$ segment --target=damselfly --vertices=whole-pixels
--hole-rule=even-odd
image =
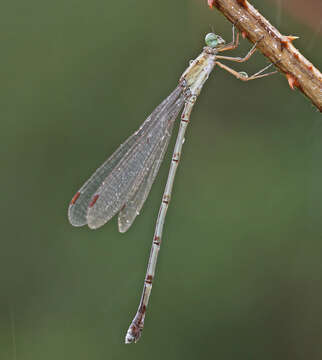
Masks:
[[[168,176],[157,220],[140,303],[136,314],[127,332],[125,343],[137,342],[143,329],[146,311],[152,287],[165,218],[171,196],[175,175],[180,158],[186,130],[194,104],[203,86],[216,64],[242,81],[247,81],[257,79],[270,75],[276,72],[263,73],[271,64],[251,76],[243,72],[236,71],[218,61],[220,59],[241,62],[248,60],[255,51],[257,42],[250,50],[245,57],[230,57],[218,55],[220,52],[237,48],[239,41],[239,33],[235,34],[234,26],[232,42],[226,45],[224,40],[219,36],[213,33],[207,34],[205,38],[206,45],[200,55],[192,61],[180,78],[178,86],[151,114],[136,132],[125,141],[96,171],[74,196],[69,206],[68,215],[70,223],[75,226],[82,226],[87,224],[90,228],[95,229],[103,225],[118,213],[118,225],[120,233],[127,231],[140,211],[148,195],[154,180],[157,174],[168,145],[175,119],[183,106],[179,129]]]

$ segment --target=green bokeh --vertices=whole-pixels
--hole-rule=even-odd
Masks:
[[[32,0],[27,2],[7,2],[2,6],[0,39],[1,49],[1,98],[2,202],[1,290],[0,303],[0,358],[17,360],[82,359],[262,359],[320,359],[322,351],[322,290],[321,286],[322,258],[322,118],[308,100],[297,91],[291,92],[283,75],[244,84],[217,68],[211,76],[194,109],[167,219],[155,284],[141,341],[135,346],[123,345],[125,333],[138,305],[156,217],[167,174],[170,151],[141,214],[126,234],[118,233],[115,219],[97,231],[72,227],[67,220],[67,205],[75,192],[102,161],[141,124],[146,116],[171,92],[189,61],[198,55],[203,45],[203,36],[212,27],[228,41],[231,36],[231,24],[216,11],[210,11],[202,0],[80,1],[65,0],[49,1]],[[296,44],[305,55],[321,68],[321,38],[282,12],[281,24],[275,23],[278,10],[269,3],[256,1],[255,5],[285,34],[301,35]],[[264,56],[257,54],[247,63],[234,65],[236,69],[254,73],[268,63]],[[234,54],[246,54],[251,44],[245,40]]]

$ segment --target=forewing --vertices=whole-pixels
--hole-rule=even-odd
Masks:
[[[98,228],[104,224],[120,211],[129,199],[129,197],[144,178],[144,174],[153,165],[153,155],[168,126],[168,121],[172,114],[171,110],[178,99],[182,97],[182,90],[179,85],[156,109],[147,119],[151,124],[146,132],[135,142],[131,148],[120,160],[108,175],[93,195],[88,204],[87,217],[87,223],[90,228]]]
[[[124,142],[94,173],[86,182],[75,195],[70,203],[68,211],[68,217],[71,224],[75,226],[82,226],[87,224],[87,215],[88,209],[93,201],[93,197],[104,182],[104,181],[109,175],[119,164],[124,157],[128,154],[130,154],[140,141],[148,135],[151,127],[153,127],[158,120],[159,115],[168,107],[171,102],[173,97],[177,97],[180,92],[180,90],[178,86],[153,112],[144,122],[139,129]]]

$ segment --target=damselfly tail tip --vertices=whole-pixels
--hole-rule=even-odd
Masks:
[[[141,333],[141,329],[132,323],[129,328],[126,335],[125,340],[125,344],[136,343],[140,339]]]
[[[126,335],[125,340],[125,344],[128,344],[135,343],[135,338],[133,337],[129,337],[131,336]]]

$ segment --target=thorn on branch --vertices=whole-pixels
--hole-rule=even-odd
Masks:
[[[283,40],[281,40],[281,47],[282,51],[283,49],[288,47],[289,43],[290,43],[295,40],[299,38],[300,37],[289,35],[287,36],[283,36]]]
[[[294,90],[295,85],[296,87],[300,87],[300,85],[298,81],[294,76],[289,73],[286,73],[286,77],[288,81],[288,83],[291,89]]]
[[[300,38],[297,36],[289,35],[287,36],[286,36],[291,43],[293,41]]]
[[[239,5],[246,9],[248,8],[248,5],[246,0],[236,0]]]

